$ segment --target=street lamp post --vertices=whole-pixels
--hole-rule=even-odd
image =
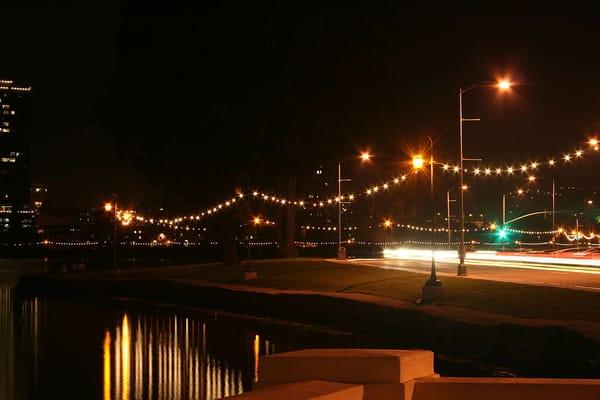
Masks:
[[[448,188],[446,197],[447,207],[447,223],[448,243],[449,248],[451,245],[452,232],[451,225],[451,212],[450,203],[456,201],[456,200],[450,198],[450,188],[449,190]]]
[[[555,248],[556,236],[555,222],[556,206],[556,183],[554,178],[550,180],[551,179],[545,179],[537,177],[532,175],[528,179],[531,183],[538,179],[541,179],[551,183],[552,187],[551,197],[552,199],[552,210],[551,214],[552,220],[552,247]]]
[[[552,179],[552,232],[553,230],[552,243],[553,249],[555,248],[556,244],[557,237],[556,236],[555,217],[556,211],[556,186],[555,179]]]
[[[257,278],[257,271],[252,267],[251,260],[251,246],[252,232],[256,233],[259,225],[262,223],[262,219],[258,215],[252,219],[251,224],[254,229],[249,228],[246,238],[247,252],[247,265],[245,269],[242,274],[242,280],[245,281]]]
[[[430,136],[428,138],[430,145],[430,157],[429,161],[430,167],[430,189],[431,223],[431,270],[429,279],[425,283],[422,289],[420,302],[426,302],[431,301],[444,295],[444,288],[441,282],[437,278],[435,260],[435,229],[434,222],[435,218],[434,195],[434,168],[433,145],[433,141]],[[418,155],[413,157],[413,168],[420,169],[424,166],[424,160],[422,156]]]
[[[460,194],[459,198],[460,220],[460,224],[459,247],[458,251],[459,261],[457,276],[467,276],[467,269],[465,263],[465,259],[466,253],[464,235],[464,182],[464,161],[479,160],[464,158],[463,145],[463,122],[469,122],[480,121],[480,118],[463,118],[463,95],[472,89],[479,87],[495,87],[501,90],[509,90],[512,84],[507,80],[503,80],[493,84],[488,83],[473,85],[465,89],[459,89],[459,154],[460,178],[459,186]]]
[[[114,204],[109,202],[105,203],[104,208],[107,213],[113,211],[113,267],[117,272],[119,269],[117,259],[117,251],[118,243],[117,245],[118,222],[118,203],[115,194]]]
[[[342,179],[341,174],[341,167],[342,163],[348,159],[338,162],[338,224],[338,244],[337,257],[339,260],[343,260],[347,258],[346,249],[342,245],[342,212],[341,185],[342,181],[349,181],[349,179]]]
[[[250,271],[254,271],[254,269],[251,264],[251,244],[252,234],[251,236],[252,231],[249,231],[247,235],[247,270]],[[254,229],[253,231],[256,232],[257,226],[261,223],[261,219],[258,216],[253,218],[252,222]]]
[[[576,228],[575,230],[576,246],[578,250],[580,247],[580,240],[581,236],[579,230],[579,212],[578,207],[576,207],[575,214],[575,220]]]
[[[523,193],[523,189],[517,189],[519,190],[509,192],[502,195],[502,227],[501,229],[502,249],[505,250],[505,239],[506,233],[505,229],[506,219],[506,196],[509,194],[515,193],[515,192],[520,195]]]
[[[502,229],[501,233],[502,245],[502,250],[505,250],[505,232],[504,227],[506,219],[506,194],[503,194],[502,201]]]
[[[390,231],[389,238],[389,242],[390,246],[392,244],[393,236],[393,223],[391,219],[386,219],[383,224],[384,228],[389,229]]]
[[[342,209],[343,205],[341,187],[342,182],[347,182],[351,179],[342,179],[341,167],[343,163],[357,157],[353,156],[338,162],[338,195],[337,199],[338,205],[338,242],[337,259],[341,260],[345,260],[347,256],[346,248],[342,247]],[[364,162],[369,160],[371,156],[368,152],[364,152],[358,157]]]

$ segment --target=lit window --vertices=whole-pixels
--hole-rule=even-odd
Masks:
[[[16,158],[12,157],[2,157],[1,159],[0,157],[0,161],[6,163],[14,163],[16,162]]]

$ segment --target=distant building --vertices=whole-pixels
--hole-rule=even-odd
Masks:
[[[3,241],[16,241],[32,237],[34,226],[33,220],[34,212],[31,206],[30,159],[31,113],[31,87],[15,86],[11,80],[0,80],[0,232]]]
[[[46,205],[46,199],[48,194],[48,190],[46,185],[38,183],[31,184],[31,202],[34,208],[37,212]]]

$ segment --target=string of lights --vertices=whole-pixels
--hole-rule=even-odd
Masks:
[[[406,229],[417,231],[430,232],[448,232],[448,228],[441,227],[439,228],[424,227],[422,226],[407,224],[396,224],[396,227]],[[496,228],[488,227],[483,227],[479,228],[465,228],[464,232],[481,232],[493,230]],[[451,229],[452,232],[456,232],[460,230]]]
[[[582,159],[586,153],[598,153],[600,150],[600,140],[593,138],[587,142],[591,150],[587,152],[581,149],[576,149],[561,156],[557,157],[549,157],[545,162],[534,161],[518,163],[514,165],[491,167],[493,166],[483,167],[479,166],[471,169],[465,169],[464,172],[472,174],[474,176],[488,177],[495,176],[512,176],[518,173],[528,174],[528,180],[535,182],[536,178],[533,173],[543,167],[557,167],[561,165],[568,165],[575,160]],[[311,203],[314,207],[323,207],[327,205],[334,205],[340,201],[352,201],[360,197],[366,196],[369,197],[377,194],[384,193],[390,189],[398,186],[402,183],[407,181],[409,174],[404,174],[377,185],[370,185],[365,187],[362,191],[357,194],[351,194],[339,196],[332,196],[323,201]],[[436,162],[436,164],[442,171],[455,174],[460,172],[460,167],[449,162]]]
[[[586,234],[584,232],[573,229],[574,230],[569,230],[561,227],[556,230],[540,231],[521,230],[517,229],[508,228],[504,228],[505,231],[513,233],[528,235],[549,235],[560,234],[564,237],[570,242],[581,240],[589,240],[600,239],[600,235],[593,232]]]
[[[270,203],[286,206],[292,206],[304,209],[309,206],[316,207],[325,207],[331,205],[337,205],[340,201],[346,203],[351,202],[362,196],[367,197],[382,193],[407,181],[407,173],[380,184],[366,187],[362,192],[330,197],[320,201],[290,200],[283,196],[256,190],[250,192],[249,197]],[[185,221],[191,222],[198,221],[204,217],[213,216],[232,206],[244,198],[244,193],[238,193],[237,195],[213,205],[196,214],[179,216],[171,218],[153,218],[144,216],[132,210],[117,211],[116,216],[123,226],[131,224],[134,220],[138,222],[171,227],[175,229],[180,229],[179,224]],[[490,167],[475,167],[471,169],[465,169],[465,172],[470,173],[474,176],[509,176],[518,173],[531,173],[542,167],[556,167],[561,162],[566,165],[577,159],[582,159],[587,152],[581,149],[576,149],[559,157],[551,158],[543,162],[534,161],[520,164],[520,166]],[[436,163],[443,171],[457,173],[461,170],[458,166],[447,163]],[[594,138],[587,141],[593,153],[597,153],[600,149],[600,142]],[[400,226],[415,230],[431,231],[431,228],[405,226]],[[437,232],[447,232],[447,228],[433,228]],[[535,176],[529,175],[529,180],[535,180]]]
[[[503,229],[507,232],[520,234],[533,235],[552,235],[560,232],[560,229],[555,230],[541,231],[523,230],[511,228],[507,227]]]
[[[138,222],[148,224],[172,227],[175,229],[179,229],[179,224],[183,222],[193,222],[198,221],[205,217],[217,214],[231,207],[244,198],[244,193],[238,193],[237,195],[214,205],[196,214],[179,216],[172,218],[156,218],[146,217],[132,210],[120,212],[117,212],[117,218],[123,225],[127,225],[135,219]]]
[[[545,167],[553,168],[562,165],[569,165],[574,161],[583,158],[585,154],[598,153],[600,150],[600,142],[597,138],[592,138],[587,141],[590,150],[576,149],[558,156],[550,157],[545,161],[531,161],[516,163],[512,165],[498,166],[486,166],[484,167],[478,166],[471,169],[464,169],[464,172],[476,176],[509,176],[517,174],[515,173],[531,174],[540,168]],[[460,173],[460,167],[451,163],[446,162],[439,165],[444,172],[455,173]]]
[[[300,229],[304,230],[308,230],[329,231],[337,231],[337,227],[335,226],[318,226],[306,225],[302,225],[301,224]],[[343,227],[342,230],[347,231],[359,230],[357,226],[349,226],[347,227]]]

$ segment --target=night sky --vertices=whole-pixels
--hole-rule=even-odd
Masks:
[[[457,88],[506,76],[521,84],[511,94],[500,96],[490,89],[476,89],[465,98],[465,116],[482,117],[482,122],[466,126],[466,155],[505,162],[532,157],[542,161],[545,156],[571,150],[591,135],[600,133],[600,29],[595,18],[559,15],[501,15],[495,11],[457,15],[445,10],[406,9],[398,2],[377,2],[359,7],[277,2],[188,6],[184,2],[158,6],[124,1],[115,3],[66,2],[36,9],[1,6],[3,46],[0,77],[33,86],[34,124],[33,140],[33,181],[49,184],[53,205],[85,207],[96,206],[113,191],[128,202],[150,201],[181,209],[199,208],[229,193],[237,184],[279,188],[288,176],[308,177],[321,164],[332,174],[337,160],[367,147],[376,153],[405,160],[407,147],[417,148],[427,134],[436,138],[442,158],[457,159]],[[589,160],[567,172],[572,183],[593,183],[595,162]],[[299,192],[310,190],[305,184]]]

